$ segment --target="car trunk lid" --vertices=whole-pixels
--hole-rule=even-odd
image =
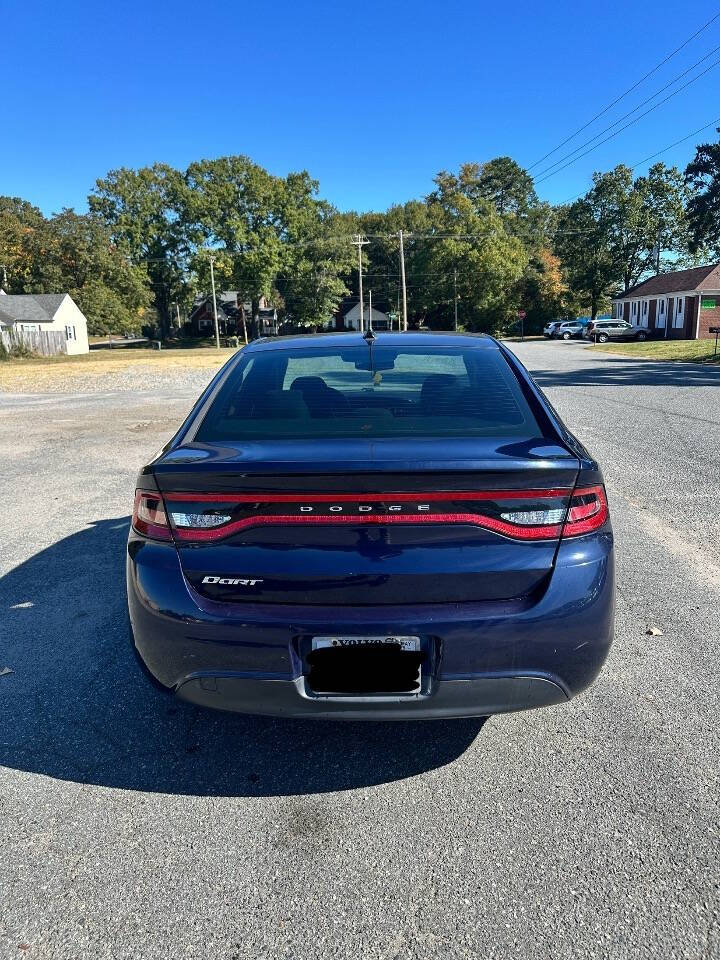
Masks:
[[[579,463],[563,446],[545,439],[480,439],[471,440],[317,441],[310,460],[306,443],[183,444],[153,464],[189,588],[206,599],[226,603],[266,602],[304,604],[364,605],[505,600],[526,596],[541,587],[550,574]]]

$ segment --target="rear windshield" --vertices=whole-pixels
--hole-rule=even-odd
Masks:
[[[542,435],[511,368],[499,351],[480,348],[434,348],[362,344],[349,347],[320,345],[315,349],[273,349],[248,353],[231,373],[210,408],[194,439],[200,442],[329,438],[430,438],[488,436],[536,437]]]

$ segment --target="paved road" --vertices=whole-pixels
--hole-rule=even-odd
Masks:
[[[0,410],[0,455],[4,466],[0,537],[0,664],[16,671],[0,678],[0,956],[44,957],[393,958],[713,958],[720,955],[718,915],[718,680],[720,585],[720,371],[592,357],[579,345],[529,343],[516,348],[568,423],[604,462],[618,538],[620,595],[617,641],[606,669],[592,690],[565,707],[488,720],[389,725],[293,723],[207,713],[161,698],[138,674],[124,637],[123,547],[136,467],[160,446],[190,406],[192,392],[181,384],[154,399],[129,394],[88,398],[16,398]],[[660,627],[663,636],[646,636],[648,624]]]

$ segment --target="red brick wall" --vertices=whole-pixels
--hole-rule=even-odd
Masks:
[[[714,299],[716,306],[713,308],[700,306],[700,320],[698,334],[699,339],[714,338],[715,335],[709,333],[709,326],[720,326],[720,295],[713,296],[707,294],[702,300],[706,300]]]

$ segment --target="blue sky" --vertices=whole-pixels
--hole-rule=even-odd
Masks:
[[[0,194],[20,195],[49,213],[67,205],[83,210],[93,181],[111,168],[165,162],[182,168],[191,160],[243,152],[278,175],[305,168],[320,182],[320,193],[342,209],[378,209],[429,193],[436,171],[508,154],[527,167],[574,131],[720,11],[717,0],[605,2],[578,0],[545,3],[395,2],[253,2],[166,0],[27,2],[0,0]],[[617,137],[538,186],[539,196],[558,203],[586,189],[593,171],[624,162],[632,164],[720,116],[720,65]],[[720,44],[720,18],[671,61],[552,159],[557,159],[633,107]],[[695,140],[715,140],[713,127],[659,158],[684,167],[692,155]],[[681,82],[720,58],[720,49]]]

